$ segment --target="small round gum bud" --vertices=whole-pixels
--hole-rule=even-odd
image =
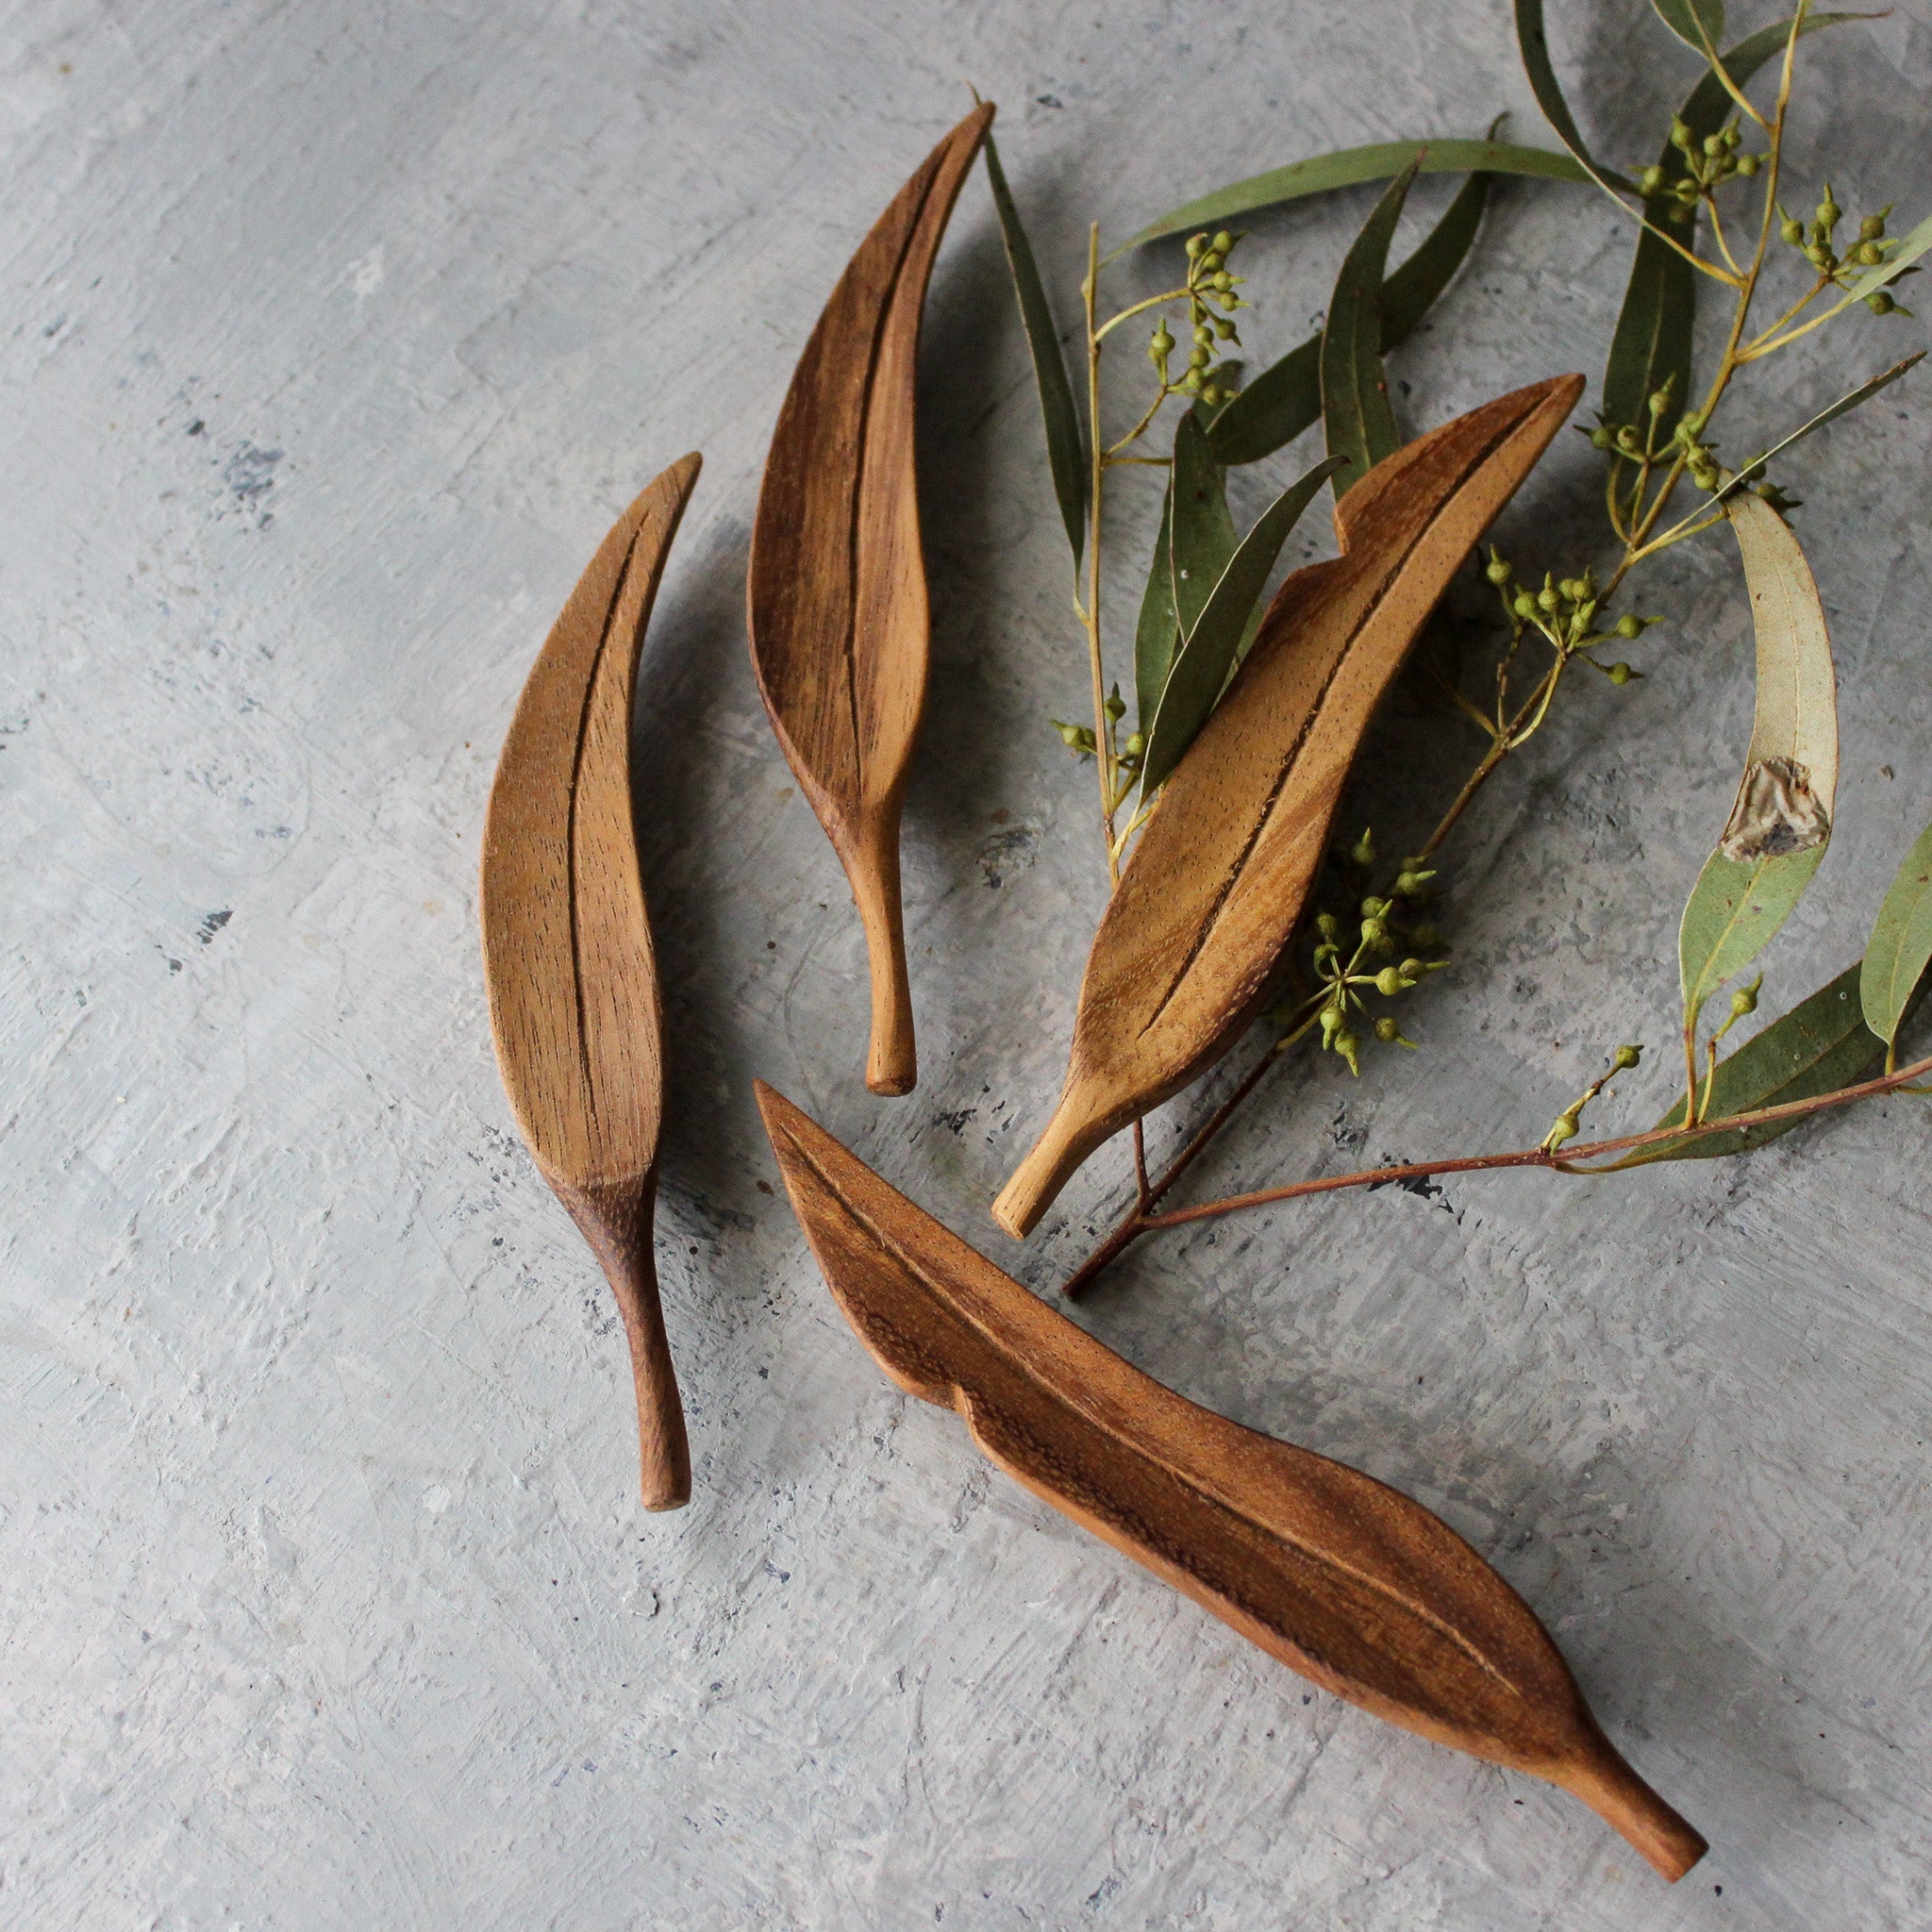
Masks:
[[[1335,941],[1339,937],[1341,930],[1340,923],[1332,914],[1323,913],[1316,920],[1317,929],[1323,940],[1331,942]]]
[[[1379,917],[1371,917],[1362,922],[1360,933],[1362,942],[1372,950],[1378,952],[1386,950],[1390,942],[1389,928]]]
[[[1389,966],[1383,968],[1375,976],[1374,983],[1377,991],[1387,997],[1391,997],[1403,991],[1403,979],[1397,967]]]
[[[1214,251],[1224,258],[1232,251],[1236,239],[1227,231],[1220,231],[1213,237],[1212,247]]]
[[[1642,1047],[1636,1044],[1627,1044],[1619,1046],[1613,1057],[1613,1070],[1624,1071],[1636,1068],[1640,1063]]]
[[[1202,346],[1209,346],[1214,339],[1211,325],[1204,322],[1193,328],[1192,337],[1196,344]]]
[[[1641,192],[1647,196],[1655,195],[1663,185],[1665,177],[1663,169],[1659,165],[1652,164],[1644,169],[1639,176],[1639,182]]]
[[[1876,266],[1884,260],[1884,250],[1874,241],[1863,241],[1852,252],[1852,258],[1862,266]]]
[[[1383,916],[1390,908],[1389,902],[1385,899],[1371,895],[1360,901],[1360,911],[1364,918],[1374,919]]]
[[[1186,243],[1186,253],[1191,259],[1197,258],[1205,250],[1208,243],[1208,237],[1204,233],[1191,236]]]
[[[1224,258],[1217,252],[1210,250],[1200,258],[1200,265],[1203,272],[1211,275],[1224,268]]]
[[[1736,159],[1736,172],[1740,176],[1747,178],[1755,177],[1761,166],[1761,158],[1755,154],[1744,154]]]
[[[1612,684],[1619,687],[1626,685],[1634,675],[1628,663],[1620,660],[1609,667],[1607,675]]]
[[[1592,446],[1598,450],[1607,452],[1614,446],[1615,439],[1610,429],[1606,425],[1600,425],[1589,431],[1589,439]]]
[[[1335,1035],[1332,1043],[1333,1050],[1347,1061],[1353,1073],[1359,1074],[1358,1060],[1359,1041],[1351,1031],[1341,1030]]]
[[[1886,216],[1882,214],[1866,216],[1860,221],[1859,235],[1861,241],[1875,241],[1883,238],[1886,230]]]
[[[1547,586],[1537,593],[1535,602],[1546,613],[1552,613],[1557,608],[1560,599],[1557,591],[1552,587]]]
[[[1145,739],[1142,733],[1136,731],[1129,736],[1123,749],[1124,758],[1138,759],[1145,749]]]
[[[1715,134],[1706,137],[1702,144],[1703,151],[1707,157],[1714,158],[1725,152],[1726,143],[1722,134]]]
[[[1224,317],[1216,319],[1214,325],[1216,336],[1223,341],[1234,340],[1238,331],[1233,322]]]
[[[1757,986],[1755,982],[1751,987],[1736,990],[1731,996],[1730,1008],[1733,1016],[1739,1018],[1745,1017],[1756,1011],[1757,1001]]]
[[[1219,405],[1223,398],[1224,392],[1218,385],[1212,382],[1205,383],[1201,391],[1201,400],[1211,407]]]
[[[1425,950],[1435,950],[1441,948],[1442,942],[1439,929],[1432,924],[1426,923],[1413,927],[1411,935],[1415,941]]]
[[[1491,560],[1486,567],[1485,575],[1491,583],[1498,586],[1507,583],[1513,575],[1512,566],[1492,553]]]
[[[1641,455],[1642,451],[1641,441],[1633,426],[1624,425],[1616,431],[1615,441],[1618,448],[1630,455]]]
[[[1396,970],[1404,984],[1411,985],[1417,982],[1424,970],[1423,962],[1412,957],[1404,958]]]
[[[1798,219],[1787,217],[1781,222],[1780,230],[1782,238],[1787,243],[1794,245],[1802,244],[1804,240],[1804,225]]]
[[[1196,370],[1206,370],[1211,359],[1211,353],[1208,348],[1198,346],[1190,354],[1189,362],[1191,368]]]
[[[1513,601],[1511,608],[1517,616],[1525,620],[1533,619],[1537,610],[1537,600],[1532,594],[1525,591],[1519,592]]]
[[[1374,1024],[1374,1030],[1377,1040],[1384,1043],[1393,1043],[1400,1039],[1399,1024],[1393,1017],[1385,1015],[1377,1019]]]
[[[1681,118],[1674,118],[1671,125],[1669,138],[1672,144],[1688,152],[1694,139],[1690,129]]]
[[[1896,307],[1895,300],[1888,290],[1879,290],[1865,297],[1865,305],[1873,314],[1882,316],[1891,313]]]
[[[1641,636],[1644,627],[1642,620],[1634,614],[1627,613],[1619,618],[1614,627],[1614,635],[1626,640],[1634,640]]]
[[[1213,286],[1218,292],[1224,293],[1232,290],[1235,285],[1234,278],[1227,271],[1224,270],[1213,275]]]

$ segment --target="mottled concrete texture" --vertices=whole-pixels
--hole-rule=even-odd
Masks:
[[[1383,1727],[1300,1681],[986,1468],[956,1422],[889,1389],[833,1309],[781,1197],[749,1091],[762,1074],[994,1257],[1046,1289],[1121,1198],[1118,1154],[1099,1160],[1024,1249],[996,1237],[984,1206],[1048,1109],[1102,886],[1085,773],[1045,727],[1084,702],[1033,402],[983,178],[967,186],[933,286],[921,402],[935,622],[933,695],[904,840],[924,1085],[902,1103],[863,1091],[863,958],[842,882],[765,728],[743,646],[741,588],[761,453],[798,347],[859,233],[979,86],[1065,311],[1087,218],[1116,236],[1180,195],[1336,144],[1485,125],[1547,141],[1514,60],[1505,0],[1229,7],[1160,0],[445,1],[8,0],[4,11],[0,649],[0,1923],[36,1932],[292,1928],[1911,1928],[1932,1922],[1932,1495],[1924,1103],[1875,1105],[1757,1157],[1587,1184],[1512,1174],[1297,1206],[1150,1246],[1079,1317],[1138,1363],[1218,1409],[1365,1467],[1437,1508],[1518,1585],[1557,1635],[1610,1733],[1716,1847],[1674,1891],[1569,1799]],[[1468,823],[1446,873],[1457,960],[1411,1007],[1423,1052],[1284,1071],[1214,1164],[1220,1186],[1532,1139],[1622,1039],[1668,1040],[1677,907],[1725,812],[1749,724],[1749,625],[1732,550],[1715,540],[1652,576],[1640,685],[1584,679]],[[636,1507],[629,1376],[608,1292],[517,1141],[490,1053],[474,924],[478,824],[507,715],[546,625],[616,511],[689,447],[707,461],[648,644],[637,740],[646,873],[665,967],[673,1108],[659,1249],[698,1474],[694,1506],[661,1520]],[[1768,971],[1767,1004],[1802,994],[1852,958],[1894,862],[1932,810],[1926,381],[1917,377],[1789,464],[1840,649],[1845,753],[1838,843]],[[1583,190],[1506,186],[1473,266],[1391,372],[1417,428],[1534,375],[1602,366],[1632,234]],[[1932,8],[1914,1],[1810,43],[1795,203],[1816,199],[1821,143],[1842,204],[1924,213]],[[1610,158],[1641,162],[1693,75],[1636,0],[1565,0],[1552,29],[1583,119]],[[1479,747],[1416,686],[1389,708],[1349,811],[1399,849]],[[1319,311],[1366,190],[1256,224],[1253,344],[1279,354]],[[1860,314],[1755,391],[1730,433],[1737,453],[1923,340]],[[1502,532],[1538,572],[1601,556],[1595,458],[1567,436]],[[1127,491],[1114,611],[1127,610],[1153,491]],[[1650,1122],[1672,1084],[1660,1049],[1605,1124]],[[1304,458],[1292,451],[1238,483],[1242,511]],[[1400,249],[1448,193],[1423,187]]]

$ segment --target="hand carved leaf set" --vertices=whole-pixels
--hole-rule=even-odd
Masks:
[[[760,1084],[758,1097],[792,1204],[839,1307],[889,1377],[912,1395],[957,1410],[986,1455],[1029,1489],[1315,1683],[1420,1736],[1552,1781],[1581,1797],[1673,1880],[1703,1856],[1705,1842],[1625,1763],[1595,1723],[1561,1657],[1527,1606],[1467,1543],[1422,1507],[1366,1475],[1198,1408],[1116,1357],[895,1191],[782,1096]],[[1310,889],[1352,758],[1374,710],[1456,571],[1578,403],[1583,378],[1560,375],[1490,402],[1384,458],[1337,502],[1338,556],[1287,576],[1221,699],[1173,765],[1091,945],[1064,1089],[1049,1125],[992,1207],[1001,1225],[1024,1236],[1091,1151],[1214,1065],[1264,1004]],[[663,561],[700,466],[691,455],[668,469],[622,517],[593,558],[531,672],[502,754],[487,821],[480,897],[492,1024],[506,1088],[539,1166],[591,1241],[617,1294],[634,1357],[645,1505],[667,1509],[689,1500],[691,1462],[651,1258],[662,1088],[659,1002],[632,824],[629,725],[639,653]],[[862,242],[810,335],[779,414],[758,507],[748,577],[751,654],[777,741],[843,865],[864,929],[873,978],[868,1087],[882,1095],[909,1092],[917,1074],[900,904],[898,824],[925,690],[928,621],[915,477],[914,379],[923,302],[942,231],[993,114],[980,106],[932,152]],[[1781,827],[1805,813],[1767,745],[1749,808],[1774,830],[1724,865],[1779,864]],[[1168,684],[1176,691],[1196,636],[1182,625]]]

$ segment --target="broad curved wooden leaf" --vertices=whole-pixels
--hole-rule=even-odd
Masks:
[[[1932,954],[1932,827],[1928,827],[1914,844],[1889,889],[1869,942],[1860,978],[1860,1010],[1872,1032],[1890,1048],[1893,1041]]]
[[[1336,507],[1341,557],[1295,571],[1283,583],[1239,673],[1167,785],[1105,915],[1087,962],[1067,1080],[1053,1120],[992,1208],[1002,1227],[1024,1236],[1086,1157],[1107,1138],[1186,1085],[1222,1055],[1267,1000],[1272,974],[1304,908],[1349,764],[1375,706],[1454,573],[1574,407],[1584,383],[1574,375],[1554,378],[1502,397],[1418,440],[1379,466]]]
[[[1344,258],[1332,292],[1322,339],[1321,370],[1324,421],[1328,454],[1346,464],[1333,478],[1338,500],[1401,445],[1381,358],[1382,324],[1380,295],[1388,249],[1416,172],[1413,163],[1386,189]]]
[[[902,1094],[916,1083],[916,1064],[900,901],[898,834],[903,795],[924,698],[929,617],[915,489],[914,386],[920,323],[927,281],[946,221],[993,113],[990,104],[974,108],[927,158],[874,225],[841,277],[808,341],[779,414],[758,502],[750,558],[749,616],[754,666],[780,745],[843,864],[865,929],[872,972],[872,1040],[866,1084],[878,1093]]]
[[[1319,421],[1322,414],[1321,360],[1323,335],[1313,334],[1257,376],[1215,415],[1209,433],[1209,448],[1217,462],[1229,466],[1256,461],[1285,446]],[[1381,285],[1381,350],[1384,355],[1407,339],[1455,277],[1478,232],[1493,175],[1478,172],[1468,178],[1424,241]]]
[[[1083,555],[1089,482],[1087,462],[1077,412],[1060,342],[1031,245],[1011,194],[991,133],[985,136],[985,152],[991,186],[1036,380],[1052,477],[1075,567]]]
[[[480,899],[484,960],[498,1061],[519,1126],[543,1174],[596,1252],[614,1291],[629,1339],[638,1403],[643,1498],[650,1508],[677,1507],[690,1498],[691,1473],[684,1421],[660,1309],[651,1235],[662,1102],[661,1022],[655,962],[635,843],[629,744],[638,657],[667,553],[701,466],[695,453],[668,468],[617,522],[578,583],[527,678],[500,757],[484,829]]]
[[[986,1455],[1034,1493],[1191,1598],[1274,1657],[1327,1690],[1424,1738],[1555,1782],[1591,1806],[1672,1880],[1704,1855],[1705,1841],[1635,1774],[1603,1735],[1555,1645],[1518,1594],[1447,1525],[1401,1493],[1344,1465],[1236,1424],[1157,1383],[1058,1313],[898,1193],[782,1096],[759,1082],[758,1100],[793,1206],[840,1308],[891,1379],[915,1397],[958,1410]]]
[[[1744,774],[1729,822],[1687,903],[1680,926],[1680,973],[1688,1027],[1719,986],[1748,964],[1783,924],[1821,862],[1829,837],[1839,763],[1835,678],[1824,608],[1797,539],[1775,510],[1750,491],[1740,491],[1724,505],[1742,556],[1757,637],[1757,704]]]
[[[1240,181],[1166,212],[1113,251],[1114,257],[1148,242],[1225,224],[1232,219],[1308,195],[1389,178],[1416,161],[1422,174],[1480,172],[1587,183],[1590,174],[1574,159],[1561,152],[1489,140],[1436,139],[1374,143],[1311,158]]]

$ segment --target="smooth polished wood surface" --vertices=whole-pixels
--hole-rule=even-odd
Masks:
[[[879,1094],[906,1094],[916,1083],[916,1056],[901,914],[898,838],[904,791],[924,703],[928,647],[927,592],[918,518],[913,390],[924,293],[942,231],[993,113],[990,104],[975,108],[941,142],[881,216],[840,279],[804,351],[779,415],[760,491],[748,576],[749,628],[759,686],[781,746],[843,865],[866,935],[873,989],[867,1085]]]
[[[791,1201],[839,1307],[887,1374],[908,1393],[958,1411],[991,1458],[1048,1503],[1169,1582],[1305,1677],[1396,1725],[1476,1757],[1544,1778],[1578,1795],[1673,1881],[1706,1853],[1705,1840],[1639,1777],[1603,1734],[1557,1648],[1523,1599],[1449,1526],[1399,1492],[1344,1465],[1239,1425],[1174,1393],[1058,1314],[877,1176],[782,1095],[759,1082],[758,1099]]]
[[[1509,393],[1421,438],[1375,467],[1335,508],[1339,557],[1299,569],[1284,581],[1235,680],[1166,786],[1099,926],[1083,977],[1069,1070],[1055,1116],[992,1206],[996,1222],[1023,1237],[1090,1154],[1107,1139],[1190,1083],[1224,1053],[1265,1004],[1279,958],[1304,910],[1353,756],[1383,693],[1463,558],[1532,468],[1583,393],[1582,376],[1557,377]]]
[[[558,619],[526,681],[500,757],[486,823],[480,892],[484,957],[497,1060],[520,1126],[543,1174],[585,1234],[610,1281],[627,1331],[637,1396],[642,1499],[650,1509],[676,1508],[689,1500],[691,1476],[683,1413],[663,1322],[654,1262],[653,1220],[663,1089],[658,985],[635,841],[629,741],[639,654],[668,550],[702,462],[693,453],[664,471],[611,528]]]

